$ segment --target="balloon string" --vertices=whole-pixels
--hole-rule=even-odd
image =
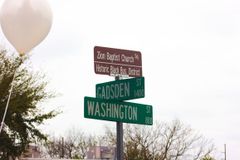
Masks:
[[[13,88],[13,83],[15,79],[16,73],[17,68],[14,73],[13,78],[11,83],[11,87],[9,93],[10,91],[8,98],[4,113],[1,124],[0,129],[0,135],[3,128],[4,124],[4,123],[8,108],[11,96]]]

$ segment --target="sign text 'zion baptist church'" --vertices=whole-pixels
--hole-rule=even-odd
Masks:
[[[103,47],[95,46],[94,49],[94,67],[95,73],[100,74],[111,75],[115,76],[122,75],[126,75],[130,77],[141,77],[142,75],[142,64],[141,53],[138,51],[133,51],[118,49]]]

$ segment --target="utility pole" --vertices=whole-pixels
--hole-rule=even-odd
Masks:
[[[226,154],[227,156],[226,149],[226,144],[224,144],[224,160],[226,160]]]
[[[64,158],[64,137],[62,137],[62,141],[61,146],[62,150],[62,154],[61,158]]]

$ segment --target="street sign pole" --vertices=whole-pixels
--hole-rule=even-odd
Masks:
[[[117,140],[117,160],[123,160],[123,124],[122,122],[118,122],[117,120],[116,124]],[[121,77],[117,76],[116,75],[115,80],[119,80],[120,78]]]
[[[123,160],[123,123],[121,122],[116,122],[117,130],[117,160]]]

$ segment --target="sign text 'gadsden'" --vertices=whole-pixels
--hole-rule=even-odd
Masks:
[[[144,87],[144,77],[139,77],[135,78],[127,79],[114,81],[98,84],[96,86],[96,98],[108,100],[127,100],[140,98],[144,98],[145,94]]]

